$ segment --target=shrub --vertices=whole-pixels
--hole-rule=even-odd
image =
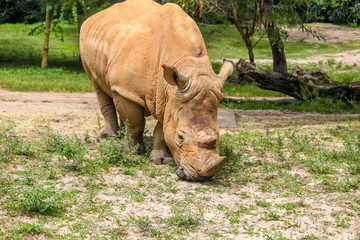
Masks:
[[[46,215],[56,215],[64,209],[60,194],[55,190],[53,186],[46,187],[37,183],[30,185],[20,189],[13,189],[9,190],[8,194],[13,204],[8,205],[13,208],[13,210],[19,210],[24,213],[38,213]]]
[[[131,163],[130,159],[133,158],[137,151],[137,146],[134,146],[130,136],[127,135],[126,132],[122,132],[117,136],[108,138],[103,140],[100,145],[99,150],[101,157],[105,163],[114,164],[114,165],[123,166],[129,165]]]

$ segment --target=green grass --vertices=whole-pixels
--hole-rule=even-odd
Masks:
[[[250,98],[255,96],[258,97],[285,97],[288,95],[282,94],[283,93],[273,91],[265,90],[259,88],[255,85],[251,84],[240,84],[242,85],[232,83],[229,83],[225,84],[224,89],[225,97],[228,96],[241,97]]]
[[[64,41],[60,41],[59,37],[52,35],[50,40],[49,61],[49,67],[46,71],[40,68],[43,42],[43,35],[29,36],[28,34],[35,25],[15,24],[0,24],[0,86],[9,90],[30,91],[80,92],[94,91],[92,85],[85,73],[79,60],[78,45],[78,35],[76,26],[63,24],[64,34]],[[247,59],[247,50],[238,33],[233,25],[201,25],[200,27],[206,43],[209,55],[212,60],[227,58],[232,58],[236,59],[243,58]],[[360,40],[346,43],[320,44],[301,42],[286,42],[287,58],[292,59],[300,59],[332,53],[360,48]],[[345,66],[330,62],[328,63],[305,65],[310,68],[319,68],[328,70],[331,77],[342,82],[359,81],[358,66]],[[234,77],[225,86],[224,90],[226,95],[249,97],[258,96],[285,96],[280,93],[262,90],[250,85],[237,86],[233,84]],[[268,41],[264,38],[254,50],[257,59],[271,59],[271,53]],[[220,64],[215,63],[213,68],[218,71]],[[272,66],[261,66],[269,70]],[[289,71],[293,67],[289,65]]]
[[[93,91],[92,84],[85,73],[79,60],[78,45],[78,35],[76,26],[64,25],[64,41],[60,41],[57,37],[53,36],[50,38],[49,61],[49,68],[45,70],[40,68],[41,64],[43,37],[42,35],[36,36],[29,36],[28,34],[34,25],[14,24],[0,24],[0,86],[9,90],[30,91],[82,92]]]
[[[248,59],[247,49],[244,42],[242,40],[240,34],[236,29],[234,25],[210,25],[200,24],[199,26],[202,33],[211,59],[218,59],[229,58],[240,59],[238,58]],[[344,51],[348,51],[360,48],[360,40],[343,43],[342,42],[336,43],[311,43],[303,41],[295,42],[285,42],[286,55],[288,59],[302,59],[327,54],[335,54]],[[265,36],[254,49],[255,59],[270,59],[272,58],[270,46]],[[258,35],[254,35],[253,43],[258,40]]]
[[[280,110],[301,111],[313,112],[328,113],[360,113],[360,106],[355,101],[351,101],[347,103],[340,101],[336,101],[329,99],[323,99],[317,98],[310,102],[306,101],[304,102],[300,102],[296,101],[283,103],[283,101],[271,101],[263,100],[265,101],[245,100],[234,103],[235,102],[227,103],[221,103],[220,107],[224,108],[239,109],[248,110],[263,109],[261,110],[270,109]]]
[[[36,91],[41,92],[45,91],[64,92],[86,92],[93,91],[93,87],[90,81],[84,72],[73,71],[62,67],[51,67],[45,70],[37,66],[27,66],[25,65],[21,66],[9,65],[5,67],[1,65],[0,70],[0,76],[1,74],[0,83],[1,87],[9,90],[24,91]]]

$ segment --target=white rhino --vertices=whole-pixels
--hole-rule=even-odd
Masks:
[[[222,90],[224,82],[232,73],[234,69],[233,63],[225,60],[219,74],[214,73],[202,36],[196,23],[176,4],[170,4],[161,5],[150,0],[130,0],[114,5],[88,18],[82,25],[80,35],[80,53],[84,68],[95,88],[100,108],[105,120],[105,125],[101,135],[105,137],[115,135],[127,122],[128,132],[139,147],[139,152],[144,152],[144,147],[142,138],[145,124],[145,116],[152,116],[158,120],[154,133],[154,145],[149,159],[158,164],[165,163],[174,159],[179,168],[175,171],[180,178],[194,181],[203,180],[214,176],[224,164],[226,158],[219,156],[218,145],[219,135],[217,115],[218,104],[223,97]],[[117,113],[120,119],[120,127],[118,122]]]

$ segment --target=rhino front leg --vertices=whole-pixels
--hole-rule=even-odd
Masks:
[[[166,144],[164,137],[163,129],[163,125],[159,122],[158,122],[154,130],[153,137],[153,147],[152,151],[150,155],[150,161],[154,162],[156,164],[165,164],[173,160],[173,157],[167,145]]]
[[[105,123],[104,129],[101,132],[101,137],[106,137],[115,136],[119,133],[118,132],[120,129],[118,122],[117,114],[116,111],[113,99],[105,93],[95,81],[92,81],[97,95],[99,107],[101,112],[104,117]],[[122,124],[121,122],[121,127],[123,127]]]
[[[121,120],[128,127],[127,132],[133,140],[135,145],[138,143],[139,147],[137,151],[139,155],[145,153],[145,147],[143,141],[143,134],[145,126],[145,122],[144,111],[143,107],[134,102],[123,97],[119,94],[117,92],[113,92],[114,100],[117,111]]]

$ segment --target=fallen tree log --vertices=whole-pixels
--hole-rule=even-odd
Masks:
[[[324,86],[317,86],[304,81],[291,74],[286,74],[262,70],[255,65],[249,63],[242,59],[241,58],[237,64],[237,71],[239,71],[252,81],[256,83],[259,88],[268,90],[277,91],[293,97],[302,101],[315,99],[316,97],[333,99],[334,100],[340,100],[346,102],[353,100],[360,103],[360,86],[353,87],[346,85],[341,85],[332,87]]]

